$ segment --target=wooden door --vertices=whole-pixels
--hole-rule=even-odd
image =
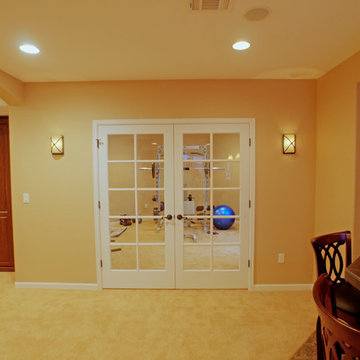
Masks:
[[[9,139],[9,130],[8,117],[0,117],[0,271],[14,271],[13,239],[12,226],[11,196],[10,175],[10,162]]]

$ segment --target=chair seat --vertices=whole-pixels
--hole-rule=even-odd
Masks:
[[[360,319],[360,291],[358,290],[348,283],[334,283],[334,294],[335,298],[336,308],[356,317],[358,319]]]

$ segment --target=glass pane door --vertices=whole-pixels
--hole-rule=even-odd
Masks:
[[[248,205],[249,197],[249,152],[248,145],[249,131],[247,125],[209,125],[205,126],[197,125],[176,125],[175,130],[175,160],[176,217],[176,237],[177,287],[186,288],[200,288],[247,287],[248,281],[248,272],[247,263],[248,255],[249,213]]]
[[[99,132],[101,145],[99,151],[100,221],[103,288],[248,288],[249,206],[249,124],[208,124],[203,125],[127,125],[101,126]]]
[[[103,287],[145,287],[150,288],[167,287],[174,287],[173,260],[173,224],[172,137],[172,126],[119,126],[102,128],[101,138],[103,143],[100,153],[101,214],[102,247],[103,265]]]

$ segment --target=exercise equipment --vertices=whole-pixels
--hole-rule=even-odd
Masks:
[[[210,158],[210,144],[203,145],[185,145],[183,148],[183,158],[184,162],[183,171],[198,171],[203,177],[203,187],[205,188],[203,198],[203,205],[199,205],[195,207],[197,215],[205,218],[198,218],[198,222],[202,222],[202,226],[204,233],[209,234],[210,232],[210,227],[207,222],[207,218],[210,214],[210,200],[209,196],[210,192],[206,189],[210,187],[210,171],[225,170],[225,167],[211,167]],[[189,199],[190,193],[188,196],[187,191],[184,191],[184,215],[195,215],[195,210],[193,214],[187,213],[185,211],[189,210],[189,200],[193,202],[193,198]],[[189,185],[184,181],[184,186],[185,188]],[[187,226],[191,225],[188,220]],[[186,233],[183,237],[187,237]]]
[[[235,220],[234,218],[213,218],[213,223],[216,228],[220,230],[226,230],[230,228],[233,224]],[[232,208],[226,205],[219,205],[214,208],[213,214],[216,216],[230,216],[235,214]]]
[[[206,189],[210,187],[210,171],[226,170],[222,167],[211,166],[210,157],[210,144],[202,145],[185,145],[183,148],[183,170],[187,172],[197,171],[200,176],[202,175],[204,192],[202,199],[202,205],[198,205],[192,195],[185,190],[183,207],[185,216],[191,217],[184,220],[184,226],[189,228],[196,222],[201,223],[204,233],[209,234],[210,228],[208,219],[211,213],[210,198],[210,191]],[[157,145],[157,153],[156,157],[157,161],[153,162],[150,167],[140,167],[140,170],[144,170],[150,172],[151,176],[155,181],[156,190],[152,200],[155,203],[153,209],[154,220],[157,224],[157,232],[159,232],[164,223],[164,203],[161,199],[161,179],[162,161],[164,158],[164,147],[161,145]],[[223,230],[230,228],[234,222],[234,219],[228,218],[214,219],[213,223],[216,228]],[[196,235],[185,231],[184,237],[192,238],[194,242],[197,242]],[[215,215],[235,215],[231,208],[227,207],[233,213],[221,213],[217,214],[213,213]],[[188,185],[184,180],[185,189]],[[221,205],[216,208],[220,208],[226,205]],[[214,231],[213,235],[218,235]],[[200,216],[196,220],[196,216]]]
[[[151,167],[140,167],[140,170],[151,171],[151,176],[156,182],[156,188],[158,189],[155,194],[152,198],[152,201],[156,203],[157,206],[154,206],[153,211],[153,216],[163,216],[160,218],[155,218],[154,220],[157,224],[157,232],[161,232],[160,231],[164,223],[163,214],[164,216],[164,201],[161,200],[161,193],[160,189],[161,185],[161,170],[164,168],[161,168],[161,161],[164,157],[163,150],[164,150],[163,146],[158,145],[157,148],[157,154],[156,156],[158,161],[151,164]]]

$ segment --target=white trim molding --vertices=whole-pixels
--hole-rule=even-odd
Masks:
[[[61,283],[33,282],[15,282],[15,288],[28,288],[49,289],[59,289],[80,290],[97,290],[101,289],[98,284],[94,283]]]
[[[308,291],[312,290],[313,284],[254,284],[252,288],[249,288],[249,290],[262,291]]]

